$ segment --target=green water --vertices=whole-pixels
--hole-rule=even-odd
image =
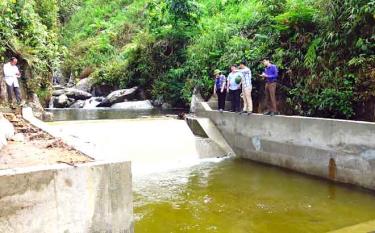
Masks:
[[[326,181],[268,166],[257,164],[243,160],[227,160],[217,163],[204,163],[188,169],[134,178],[134,196],[136,220],[135,233],[271,233],[321,233],[366,221],[375,219],[375,194],[348,186],[336,185]]]

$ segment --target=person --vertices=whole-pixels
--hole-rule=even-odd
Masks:
[[[222,73],[220,70],[216,69],[214,72],[215,78],[214,91],[214,95],[216,94],[218,98],[218,108],[220,112],[223,112],[225,108],[226,94],[226,78]]]
[[[265,69],[261,76],[265,78],[266,79],[265,92],[266,96],[267,110],[264,114],[273,116],[278,114],[277,110],[276,95],[276,90],[278,75],[278,69],[275,65],[271,63],[269,59],[264,59],[263,62],[264,67],[265,65]]]
[[[9,61],[8,63],[4,64],[4,70],[3,68],[4,74],[4,79],[6,84],[9,104],[13,107],[13,101],[12,92],[14,92],[17,103],[22,105],[21,99],[22,101],[20,90],[18,79],[19,77],[20,79],[21,75],[17,66],[16,65],[18,61],[16,57],[12,57]]]
[[[246,61],[242,61],[240,64],[239,70],[238,71],[242,73],[242,81],[241,79],[242,90],[244,105],[242,113],[244,114],[248,114],[248,115],[252,114],[253,110],[253,105],[251,93],[252,93],[252,76],[251,71],[246,65]]]
[[[240,112],[240,97],[241,93],[240,86],[242,77],[242,73],[237,71],[237,67],[236,65],[232,65],[231,68],[231,72],[228,76],[227,81],[227,90],[231,98],[231,111],[234,112]]]

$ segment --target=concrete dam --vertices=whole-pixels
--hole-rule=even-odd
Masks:
[[[166,115],[139,114],[131,119],[120,116],[116,119],[96,119],[91,114],[86,121],[84,111],[79,118],[67,117],[60,121],[46,123],[35,119],[30,111],[24,111],[24,118],[54,136],[61,138],[69,145],[91,156],[95,162],[74,166],[60,165],[1,171],[0,182],[9,191],[0,193],[0,232],[108,232],[197,233],[294,232],[370,232],[375,230],[375,193],[375,168],[375,124],[369,123],[299,117],[279,116],[272,117],[259,115],[245,116],[227,112],[221,113],[212,109],[207,102],[196,103],[195,114],[182,121]],[[45,185],[37,185],[43,179]],[[19,189],[18,184],[22,184],[23,190]]]

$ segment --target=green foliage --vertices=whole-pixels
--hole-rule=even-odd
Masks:
[[[36,91],[40,88],[50,85],[51,69],[58,64],[61,49],[60,48],[58,42],[57,14],[58,8],[55,1],[37,0],[29,0],[25,1],[21,0],[6,0],[0,2],[0,9],[1,13],[0,22],[0,52],[1,60],[5,61],[11,56],[18,56],[21,67],[28,81],[27,85],[30,92]]]
[[[303,115],[348,118],[355,117],[357,105],[375,98],[374,61],[375,42],[374,17],[375,2],[366,0],[240,0],[143,0],[139,1],[123,0],[106,1],[102,0],[87,0],[80,6],[73,0],[65,0],[74,9],[79,9],[64,26],[62,43],[68,47],[69,52],[65,58],[64,68],[77,76],[83,69],[90,67],[95,69],[93,76],[97,83],[104,83],[117,87],[142,86],[150,98],[161,98],[176,105],[183,105],[189,102],[192,91],[198,85],[204,97],[208,98],[212,92],[213,78],[213,69],[228,71],[229,66],[242,60],[247,60],[254,75],[255,99],[262,99],[262,85],[264,81],[256,75],[263,71],[261,60],[265,57],[271,57],[272,61],[280,68],[281,93],[287,103],[288,112]],[[64,0],[59,1],[61,13]]]

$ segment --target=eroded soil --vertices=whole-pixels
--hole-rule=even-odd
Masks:
[[[26,122],[18,115],[11,113],[7,113],[3,116],[6,118],[14,125],[17,136],[13,140],[9,141],[7,146],[0,151],[0,170],[5,169],[16,168],[40,165],[44,165],[60,163],[64,163],[73,166],[76,164],[92,161],[90,158],[68,146],[59,139],[54,138],[48,134],[32,126]]]

